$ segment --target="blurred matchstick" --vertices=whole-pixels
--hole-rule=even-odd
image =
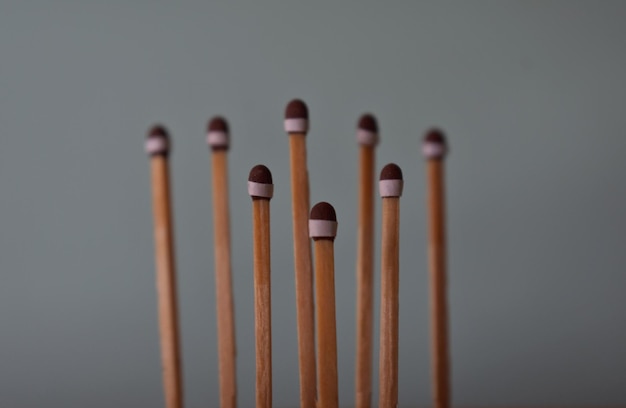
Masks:
[[[315,272],[317,336],[318,382],[319,391],[318,408],[338,408],[338,386],[337,363],[335,300],[334,273],[334,241],[337,229],[336,213],[333,207],[325,202],[320,202],[311,209],[309,224],[309,233],[315,244]]]
[[[254,270],[255,328],[256,362],[256,408],[270,408],[272,404],[272,364],[271,341],[271,292],[270,239],[270,200],[273,195],[272,175],[268,168],[262,165],[256,165],[250,172],[248,183],[248,191],[253,201]]]
[[[357,242],[357,264],[356,269],[357,289],[356,380],[356,408],[369,408],[371,403],[373,310],[373,267],[374,245],[374,185],[375,149],[378,142],[378,129],[377,122],[374,116],[370,114],[363,114],[360,119],[357,128],[357,139],[360,146],[359,185],[359,222]]]
[[[301,408],[316,408],[315,332],[311,248],[308,235],[309,185],[307,165],[306,144],[306,136],[309,126],[307,105],[302,101],[294,98],[286,107],[284,124],[285,130],[289,135],[290,148],[292,206],[296,295],[298,336],[300,388],[300,402]]]
[[[237,404],[236,395],[236,348],[234,314],[234,307],[231,270],[231,248],[228,182],[228,159],[227,154],[230,142],[229,128],[228,124],[224,118],[218,116],[211,119],[207,128],[207,142],[212,151],[212,185],[214,236],[216,302],[219,364],[220,398],[220,408],[235,408]]]
[[[447,153],[447,146],[444,134],[437,129],[431,129],[426,134],[423,140],[422,151],[427,160],[429,239],[430,301],[431,314],[433,392],[435,408],[448,408],[450,404],[450,388],[448,328],[448,318],[447,305],[445,217],[444,178],[443,160]]]
[[[399,198],[402,194],[403,180],[401,169],[395,164],[387,164],[380,173],[379,190],[382,200],[382,229],[381,274],[380,339],[379,368],[379,408],[396,408],[398,397],[398,330],[399,308]]]
[[[183,408],[183,399],[179,331],[178,322],[177,299],[172,212],[171,207],[169,169],[168,157],[170,149],[170,139],[167,131],[164,127],[156,125],[150,130],[145,145],[145,149],[150,156],[155,245],[156,255],[156,283],[158,296],[159,326],[161,345],[162,369],[166,408]]]

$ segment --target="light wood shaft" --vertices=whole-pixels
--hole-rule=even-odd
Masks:
[[[375,151],[373,146],[360,146],[359,187],[359,213],[356,274],[357,282],[357,317],[356,358],[356,408],[369,408],[371,404],[373,325],[373,291],[374,231],[374,217]]]
[[[212,185],[215,265],[215,280],[219,367],[220,401],[221,408],[235,408],[237,404],[236,395],[236,347],[234,306],[231,269],[231,247],[228,178],[227,150],[219,150],[212,153]]]
[[[309,189],[305,138],[304,134],[289,134],[290,149],[291,177],[294,251],[297,316],[299,365],[300,387],[300,402],[301,408],[316,408],[315,326],[313,294],[313,281],[310,240],[308,235]]]
[[[156,258],[156,281],[158,300],[159,327],[161,343],[162,370],[166,408],[183,408],[182,378],[181,367],[177,301],[177,292],[175,270],[173,224],[170,197],[170,185],[168,163],[167,157],[156,155],[151,157],[152,193]]]
[[[433,390],[435,408],[448,408],[450,404],[450,389],[448,328],[446,269],[445,210],[444,183],[444,169],[442,160],[429,160],[427,165],[428,183],[429,255],[431,327]]]
[[[316,296],[316,314],[318,335],[317,342],[317,355],[319,372],[318,377],[319,392],[318,397],[318,408],[338,408],[337,348],[336,343],[335,291],[334,282],[334,248],[333,241],[325,239],[320,239],[315,242],[315,274]]]
[[[255,325],[256,369],[256,408],[270,408],[272,404],[272,363],[271,340],[271,284],[270,247],[270,213],[269,200],[261,199],[254,199],[253,203],[254,279]]]
[[[399,197],[390,197],[382,199],[382,238],[381,261],[381,296],[380,329],[379,378],[379,408],[396,408],[398,397],[398,347],[399,291]]]

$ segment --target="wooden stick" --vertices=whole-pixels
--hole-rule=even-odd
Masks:
[[[444,185],[443,162],[447,149],[444,135],[439,130],[433,129],[426,134],[423,146],[423,152],[427,160],[428,186],[429,249],[430,291],[431,326],[433,389],[435,408],[448,408],[450,404],[450,384],[448,338],[448,319],[446,285],[446,258]]]
[[[398,401],[398,349],[399,285],[399,198],[402,193],[403,184],[401,168],[394,164],[389,164],[382,169],[379,185],[380,194],[383,198],[382,203],[381,295],[380,326],[379,379],[379,408],[396,408]]]
[[[309,186],[305,137],[308,130],[308,107],[300,100],[293,100],[287,106],[285,114],[285,131],[289,133],[290,149],[293,229],[296,297],[298,336],[300,391],[300,408],[316,408],[316,377],[315,354],[315,331],[311,248],[308,236]]]
[[[272,408],[272,364],[271,341],[271,306],[270,251],[270,200],[273,194],[272,176],[268,168],[262,165],[257,165],[251,170],[248,183],[248,191],[253,200],[253,221],[254,255],[255,321],[256,369],[256,408]]]
[[[228,125],[225,119],[221,117],[213,117],[208,126],[207,141],[212,150],[212,184],[214,239],[216,307],[218,342],[220,393],[220,407],[225,408],[235,408],[237,404],[236,393],[236,348],[234,306],[232,285],[231,264],[231,248],[228,182],[228,170],[227,153],[229,146],[229,132]]]
[[[161,126],[155,126],[149,132],[145,147],[151,158],[152,193],[156,258],[156,282],[158,298],[159,322],[163,379],[166,408],[183,408],[183,399],[179,332],[177,302],[177,295],[174,250],[173,225],[170,198],[170,186],[168,160],[169,148],[169,137],[167,131]]]
[[[309,233],[315,242],[315,270],[317,335],[318,383],[319,389],[318,408],[338,408],[338,400],[337,349],[336,342],[335,292],[334,281],[334,242],[337,226],[335,210],[331,205],[324,201],[315,205],[311,211],[309,223]]]
[[[359,223],[357,241],[357,264],[356,269],[357,291],[356,365],[356,376],[355,380],[356,390],[356,408],[369,408],[371,404],[373,310],[373,278],[374,244],[374,186],[375,148],[378,142],[378,128],[376,120],[371,114],[365,114],[360,119],[358,125],[357,138],[360,145],[359,186]]]

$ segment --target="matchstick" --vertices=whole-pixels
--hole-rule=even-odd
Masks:
[[[315,354],[315,331],[311,250],[308,234],[309,186],[306,149],[306,136],[309,126],[307,105],[302,101],[295,98],[286,106],[284,126],[290,141],[290,156],[294,252],[298,340],[300,388],[300,408],[316,408],[316,377]]]
[[[254,268],[255,330],[256,362],[256,408],[270,408],[272,404],[272,364],[271,341],[271,303],[270,250],[270,203],[273,193],[272,175],[268,168],[262,165],[256,165],[250,172],[248,183],[248,191],[253,201]]]
[[[373,275],[374,241],[374,188],[375,148],[378,142],[378,129],[377,122],[374,116],[370,114],[363,114],[360,119],[357,126],[357,139],[360,146],[359,177],[359,203],[356,276],[357,284],[357,314],[356,367],[356,408],[369,408],[371,403],[373,310]]]
[[[152,193],[156,260],[156,282],[158,298],[159,326],[161,346],[162,370],[166,408],[183,408],[183,399],[180,348],[177,302],[177,295],[174,250],[173,226],[170,196],[169,164],[168,159],[170,148],[170,139],[167,131],[164,127],[156,125],[150,130],[144,147],[151,158]]]
[[[426,133],[422,147],[423,154],[427,160],[428,186],[429,251],[430,295],[432,358],[433,392],[435,408],[448,408],[450,404],[450,384],[448,339],[446,285],[446,256],[445,223],[444,176],[443,160],[447,153],[447,146],[445,138],[442,132],[436,129],[432,129]]]
[[[338,403],[337,348],[336,343],[335,296],[334,277],[334,241],[337,229],[337,223],[335,210],[331,205],[325,202],[320,202],[311,209],[309,224],[309,235],[315,242],[315,271],[317,338],[318,380],[319,393],[318,398],[318,408],[338,408]]]
[[[218,342],[220,395],[220,408],[235,408],[237,404],[236,397],[236,351],[234,307],[231,270],[231,248],[229,202],[228,191],[228,159],[227,154],[230,142],[229,127],[225,119],[219,116],[211,119],[207,128],[207,142],[212,151],[212,185],[214,236],[215,274],[216,307]]]
[[[379,377],[379,408],[396,408],[398,401],[398,330],[399,308],[399,198],[402,194],[403,180],[401,169],[395,164],[391,163],[385,166],[380,174],[379,191],[382,198],[382,238],[381,261],[381,293],[380,326]]]

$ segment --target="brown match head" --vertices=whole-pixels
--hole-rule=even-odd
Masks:
[[[249,173],[248,184],[248,191],[253,200],[258,199],[264,199],[268,200],[272,198],[273,194],[273,183],[271,171],[265,166],[260,164],[253,167]]]
[[[403,176],[400,167],[394,163],[389,163],[381,170],[379,181],[379,192],[382,197],[399,197],[402,195],[403,187]]]
[[[337,232],[337,222],[336,213],[332,205],[326,202],[319,202],[311,210],[309,220],[309,236],[315,240],[322,239],[327,239],[334,240]]]
[[[444,158],[448,152],[448,149],[445,135],[440,129],[436,128],[432,128],[426,132],[424,138],[423,137],[422,152],[426,159],[433,160],[439,160]]]
[[[360,144],[366,146],[374,146],[378,144],[378,126],[376,118],[370,113],[366,113],[361,116],[357,125],[357,139]]]
[[[147,153],[151,156],[159,155],[168,156],[171,146],[170,138],[167,129],[163,126],[157,124],[150,128],[147,134],[145,145],[145,149]]]
[[[287,104],[285,111],[285,119],[284,123],[286,133],[305,133],[308,131],[309,121],[308,107],[301,99],[294,99]]]
[[[229,131],[229,127],[228,123],[224,117],[220,116],[214,116],[209,122],[207,126],[207,142],[213,151],[224,150],[228,150],[229,146],[230,138]]]

